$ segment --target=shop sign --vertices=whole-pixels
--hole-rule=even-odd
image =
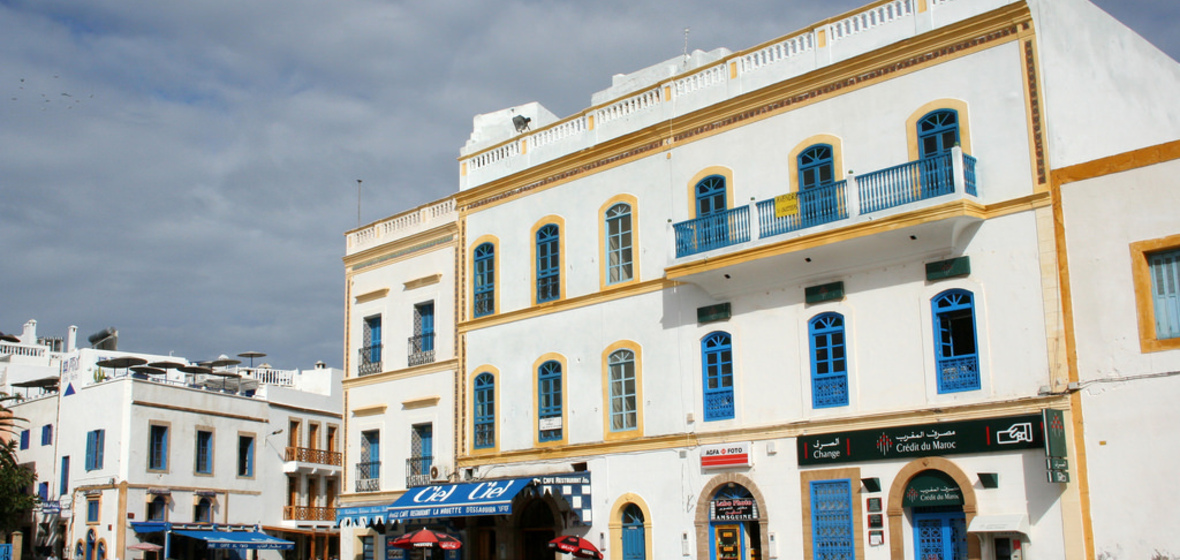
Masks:
[[[1052,457],[1067,457],[1067,443],[1064,425],[1064,412],[1060,410],[1050,409],[1046,409],[1042,411],[1044,417],[1045,445],[1046,455]]]
[[[913,477],[907,485],[903,498],[902,507],[949,506],[959,506],[964,503],[961,489],[950,476],[938,471],[923,471]]]
[[[41,503],[41,512],[44,514],[61,514],[61,508],[60,501],[55,500],[53,501],[46,501]]]
[[[715,499],[710,502],[710,521],[753,521],[759,519],[757,504],[754,499]]]
[[[1040,414],[978,420],[937,423],[904,427],[854,431],[802,436],[797,439],[798,465],[814,465],[973,453],[994,453],[1027,449],[1038,449],[1044,446],[1043,422]]]
[[[538,427],[540,431],[557,430],[562,428],[562,416],[553,416],[555,417],[540,418]]]
[[[701,447],[700,466],[705,469],[751,466],[751,442],[743,442],[707,446]]]

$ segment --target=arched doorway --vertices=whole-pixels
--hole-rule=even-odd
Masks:
[[[973,488],[965,473],[952,462],[942,458],[932,457],[917,460],[907,465],[899,472],[890,489],[888,510],[890,539],[899,546],[892,547],[891,556],[896,560],[908,557],[941,560],[966,560],[980,557],[979,540],[967,538],[967,529],[977,510],[977,503]]]
[[[556,554],[548,548],[548,542],[556,537],[556,530],[555,519],[551,508],[543,499],[534,499],[523,508],[518,525],[520,529],[520,560],[554,560]]]
[[[97,543],[97,538],[94,529],[91,529],[87,532],[86,539],[85,560],[94,560],[94,556]]]
[[[705,485],[698,500],[695,524],[703,538],[697,542],[698,558],[716,560],[762,560],[766,542],[768,520],[762,514],[764,498],[751,479],[741,474],[731,473],[717,476]]]

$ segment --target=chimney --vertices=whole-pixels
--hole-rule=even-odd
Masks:
[[[70,326],[68,329],[65,352],[70,352],[76,349],[76,343],[78,326]]]

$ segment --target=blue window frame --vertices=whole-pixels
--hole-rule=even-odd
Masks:
[[[610,207],[605,214],[607,284],[611,284],[633,280],[632,227],[632,217],[631,206],[625,203],[618,203]]]
[[[702,341],[702,356],[704,395],[704,415],[705,421],[721,420],[734,418],[735,412],[734,401],[732,349],[730,334],[718,331],[707,335]]]
[[[87,441],[85,465],[85,470],[89,471],[102,469],[104,462],[105,430],[94,430],[87,433]]]
[[[207,498],[201,498],[194,508],[194,522],[201,523],[212,523],[212,502]]]
[[[238,439],[238,476],[247,477],[252,477],[254,474],[254,441],[256,439],[252,436],[240,435]]]
[[[949,393],[981,389],[980,381],[973,299],[972,292],[960,289],[953,289],[941,293],[932,300],[932,312],[935,341],[936,365],[938,373],[938,393]]]
[[[799,191],[803,191],[830,185],[834,182],[834,163],[832,146],[825,144],[817,144],[807,148],[797,157]]]
[[[474,317],[481,317],[495,313],[495,246],[491,243],[483,243],[475,248],[473,259],[473,308],[472,313]]]
[[[646,560],[646,539],[644,523],[645,519],[641,509],[636,504],[627,504],[624,508],[622,514],[622,532],[623,560]]]
[[[608,360],[610,405],[610,430],[614,432],[636,430],[638,426],[637,418],[638,414],[637,388],[635,368],[635,353],[627,349],[620,349],[610,354]]]
[[[855,557],[855,545],[853,524],[852,491],[850,479],[814,481],[810,483],[810,499],[813,557],[820,558],[846,559],[851,560]]]
[[[1161,340],[1180,337],[1180,250],[1170,250],[1151,254],[1147,256],[1151,280],[1152,300],[1156,329],[1156,338]]]
[[[87,499],[87,523],[95,523],[99,522],[100,516],[100,500],[97,498]]]
[[[53,441],[53,427],[51,424],[47,424],[42,427],[41,436],[41,445],[44,446],[51,445]]]
[[[200,474],[212,474],[213,470],[213,433],[210,431],[198,430],[196,436],[195,463],[195,471]]]
[[[410,458],[409,465],[411,475],[428,476],[433,462],[433,431],[432,424],[412,425]]]
[[[809,332],[811,344],[811,363],[813,408],[825,408],[849,405],[848,388],[846,342],[843,316],[836,313],[824,313],[813,318],[809,323]]]
[[[914,508],[913,518],[914,544],[918,558],[937,558],[947,560],[967,560],[968,554],[965,515],[962,511],[937,511],[941,508]]]
[[[148,468],[151,470],[167,470],[168,466],[168,452],[169,440],[168,427],[163,425],[151,425],[149,436],[149,463]]]
[[[380,364],[382,357],[382,317],[379,315],[364,318],[362,358],[362,362],[366,364]]]
[[[560,234],[558,226],[554,224],[547,224],[539,229],[536,234],[536,303],[541,303],[558,299],[560,295]]]
[[[70,456],[62,456],[60,463],[61,463],[59,485],[58,494],[64,496],[69,493]]]
[[[434,301],[417,304],[414,307],[414,325],[415,335],[418,341],[417,349],[422,352],[432,352],[434,349]]]
[[[544,363],[538,368],[538,407],[539,429],[538,440],[543,441],[554,441],[561,440],[563,424],[562,413],[562,368],[559,362],[550,360]]]
[[[947,109],[940,109],[929,113],[921,118],[917,123],[920,157],[924,159],[948,153],[960,141],[959,132],[958,116],[956,111]]]
[[[168,500],[163,496],[155,496],[148,505],[147,516],[147,521],[166,521],[167,515],[166,516]]]
[[[48,501],[49,497],[49,483],[44,481],[39,483],[38,488],[38,496],[41,501],[44,502]]]
[[[711,175],[698,182],[694,189],[695,195],[696,213],[699,218],[723,212],[728,208],[727,191],[725,178],[719,175]]]
[[[27,429],[20,431],[20,449],[25,450],[29,448],[30,444],[30,431]]]
[[[494,448],[495,444],[495,380],[493,374],[485,372],[478,375],[474,382],[474,431],[473,444],[476,449]]]

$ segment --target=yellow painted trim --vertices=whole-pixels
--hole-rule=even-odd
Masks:
[[[797,144],[788,155],[789,180],[788,185],[788,192],[798,192],[800,188],[799,181],[798,156],[806,149],[817,144],[826,144],[832,147],[833,156],[834,180],[839,181],[844,180],[845,174],[842,157],[842,143],[839,137],[829,134],[816,134]]]
[[[738,73],[738,69],[736,60],[731,60],[729,63],[729,74],[730,74],[729,78],[732,80],[737,78]]]
[[[566,358],[562,354],[550,352],[542,355],[533,364],[530,377],[532,386],[533,397],[532,401],[533,439],[535,448],[542,448],[562,446],[568,444],[569,434],[568,410],[569,376],[570,372]],[[562,428],[560,440],[541,442],[539,438],[539,419],[540,409],[538,376],[540,366],[549,361],[557,361],[561,366],[561,397],[562,401],[561,408]]]
[[[493,265],[493,312],[480,318],[494,317],[501,311],[500,296],[503,289],[500,279],[501,272],[499,239],[494,235],[487,234],[479,237],[468,245],[467,270],[467,278],[471,280],[467,282],[466,291],[468,298],[468,308],[463,311],[470,317],[474,317],[474,250],[484,243],[492,244],[494,253],[492,261]]]
[[[531,249],[530,270],[529,282],[530,286],[530,293],[529,306],[549,306],[566,299],[566,282],[567,270],[565,264],[566,253],[565,242],[568,233],[564,219],[557,215],[547,215],[534,224],[530,231],[529,241]],[[538,303],[536,290],[537,284],[537,271],[536,267],[537,259],[537,245],[536,241],[537,231],[547,225],[557,225],[559,232],[558,239],[559,269],[558,280],[559,294],[557,299],[542,303]]]
[[[347,277],[369,271],[371,266],[380,267],[418,257],[420,254],[436,251],[453,247],[455,241],[436,243],[423,248],[366,266],[361,269],[353,269],[366,262],[393,254],[399,251],[442,239],[457,232],[457,226],[455,222],[445,222],[437,227],[405,237],[382,243],[358,252],[347,255],[343,258]]]
[[[1152,295],[1152,285],[1148,257],[1150,253],[1180,248],[1180,233],[1161,238],[1131,243],[1129,247],[1131,255],[1133,284],[1134,286],[1141,353],[1148,353],[1169,350],[1180,349],[1180,338],[1160,339],[1156,331],[1155,311]]]
[[[1026,32],[1022,33],[1021,49],[1018,55],[1025,70],[1021,75],[1025,105],[1030,168],[1034,190],[1044,191],[1049,189],[1049,168],[1047,142],[1045,136],[1045,121],[1046,113],[1043,106],[1043,88],[1040,83],[1039,68],[1037,61],[1035,33],[1031,31],[1031,22],[1025,24]]]
[[[594,128],[594,115],[590,114],[586,115],[587,121],[587,130],[593,130]]]
[[[645,539],[645,558],[651,559],[655,558],[652,548],[653,538],[652,516],[650,508],[644,500],[637,494],[629,492],[619,496],[612,505],[609,522],[610,544],[609,548],[611,560],[623,560],[623,554],[622,537],[623,511],[628,505],[633,504],[639,508],[642,513]]]
[[[972,154],[968,107],[965,101],[947,98],[928,102],[919,107],[907,118],[906,125],[907,144],[909,161],[916,161],[919,157],[919,147],[917,129],[917,122],[931,112],[942,109],[951,109],[957,112],[960,145],[964,154]]]
[[[120,482],[118,486],[117,505],[117,519],[127,519],[128,507],[128,491],[129,483],[125,480]],[[116,532],[116,545],[119,550],[125,550],[126,544],[126,537],[127,523],[119,523]]]
[[[467,174],[467,163],[468,162],[464,161],[460,163],[460,176],[464,178]]]
[[[351,416],[357,417],[364,416],[368,416],[384,414],[388,408],[386,404],[382,404],[378,405],[374,405],[363,407],[359,407],[351,410]]]
[[[734,208],[734,194],[735,186],[733,178],[733,169],[723,166],[710,166],[703,169],[693,176],[687,184],[688,200],[688,213],[689,219],[694,219],[697,217],[696,212],[696,197],[695,190],[698,184],[704,179],[710,176],[716,175],[724,178],[726,187],[726,208]]]
[[[864,536],[866,532],[863,525],[865,517],[862,513],[864,498],[861,491],[861,476],[859,467],[848,467],[844,468],[800,471],[800,500],[802,523],[803,558],[813,558],[811,495],[811,483],[817,481],[848,479],[851,486],[854,530],[854,555],[857,560],[865,560],[865,547]]]
[[[638,200],[634,195],[623,193],[609,198],[598,210],[598,232],[600,263],[600,290],[613,289],[639,282],[640,277],[639,270],[640,259],[638,221]],[[632,275],[630,280],[620,281],[612,284],[608,284],[608,267],[609,259],[606,240],[606,212],[618,203],[624,203],[630,205],[631,225]]]
[[[438,273],[428,276],[408,281],[403,284],[405,290],[411,290],[439,283],[441,280],[442,273]]]
[[[714,475],[703,486],[696,499],[696,503],[693,523],[695,529],[697,558],[710,558],[715,556],[711,552],[715,544],[708,539],[710,521],[709,517],[710,503],[717,492],[722,486],[734,484],[741,485],[750,492],[762,512],[767,512],[768,501],[754,480],[743,474],[732,472]],[[769,514],[760,515],[760,520],[744,523],[757,523],[760,529],[759,550],[763,551],[763,557],[767,557],[769,538]]]
[[[346,391],[346,398],[348,390],[366,386],[377,385],[392,381],[405,379],[457,368],[457,359],[450,359],[397,370],[389,370],[381,373],[368,375],[361,377],[348,377],[343,380],[343,387]]]
[[[665,84],[663,94],[663,101],[667,102],[671,100],[671,86]]]
[[[1137,169],[1148,166],[1180,159],[1180,139],[1110,156],[1054,170],[1052,172],[1054,182],[1059,185],[1100,177],[1115,173]]]
[[[386,297],[390,291],[389,288],[384,288],[377,290],[371,291],[364,294],[358,295],[355,298],[355,304],[366,303],[378,299]]]
[[[925,13],[928,9],[927,0],[917,0],[917,9],[918,13]]]
[[[675,287],[681,283],[658,279],[616,286],[611,289],[555,302],[551,305],[536,306],[470,320],[460,323],[457,328],[461,334],[476,330],[533,318],[549,314],[607,302]]]
[[[415,409],[432,407],[437,405],[440,401],[441,397],[437,395],[431,395],[431,396],[409,399],[401,402],[403,409]]]
[[[468,452],[473,456],[484,456],[498,454],[501,440],[500,428],[501,408],[502,403],[500,389],[500,370],[489,364],[485,364],[473,369],[466,382],[471,389],[466,393],[470,396],[464,410],[472,412],[470,426],[464,426],[464,432],[469,430],[471,439],[471,447]],[[491,447],[478,449],[474,448],[474,388],[475,378],[484,373],[490,373],[493,377],[493,413],[494,441]]]
[[[1070,413],[1074,446],[1073,453],[1075,458],[1073,465],[1076,478],[1076,486],[1079,497],[1085,555],[1088,560],[1095,560],[1096,556],[1091,509],[1088,462],[1082,406],[1082,392],[1075,392],[1070,395]]]
[[[818,48],[824,48],[827,46],[826,33],[826,29],[818,29],[816,32],[817,36],[817,40]]]
[[[616,441],[642,438],[644,434],[644,407],[642,365],[642,347],[637,342],[630,340],[620,340],[608,346],[602,353],[601,357],[602,369],[603,437],[604,441]],[[610,355],[619,350],[627,350],[632,352],[634,356],[634,368],[636,391],[636,429],[623,431],[611,431],[611,386],[609,359]]]
[[[520,141],[521,151],[521,155],[523,155],[527,154],[527,142],[528,138],[522,138]]]

